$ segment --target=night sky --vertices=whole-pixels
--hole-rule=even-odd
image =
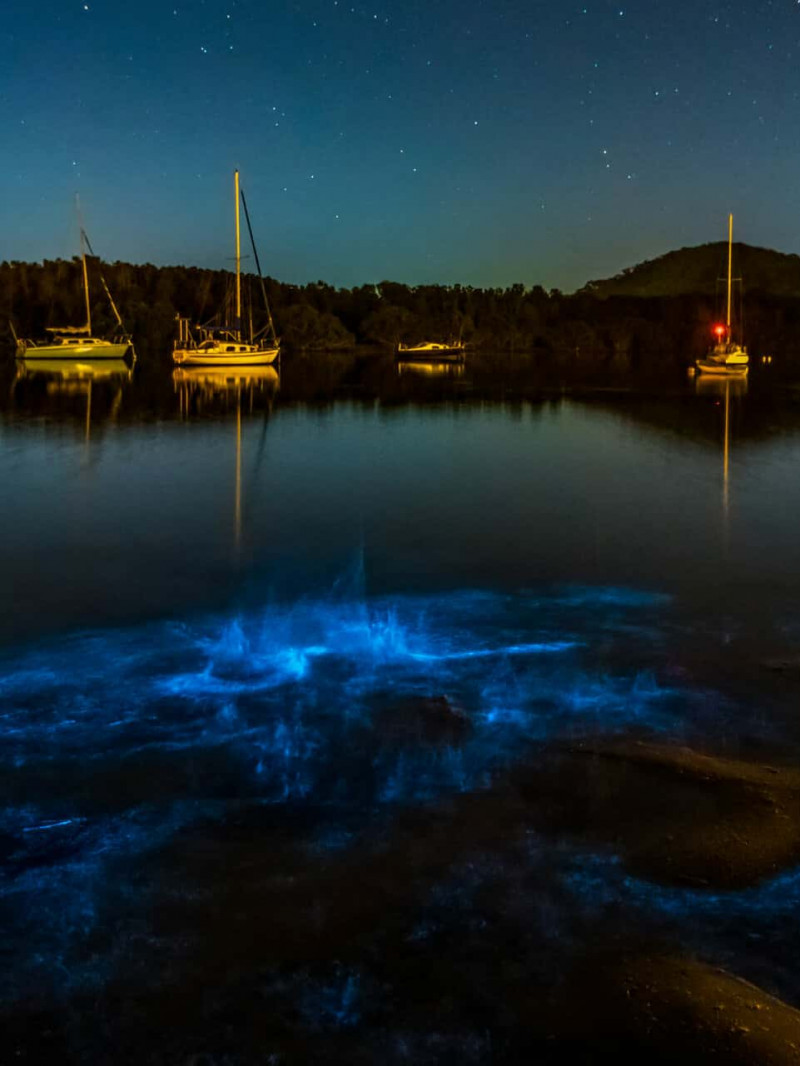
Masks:
[[[726,238],[726,213],[735,212],[737,239],[786,251],[800,251],[800,4],[795,0],[654,0],[563,2],[556,0],[379,0],[368,6],[352,0],[5,0],[0,35],[0,111],[4,159],[0,174],[0,260],[70,257],[77,249],[73,199],[78,190],[95,250],[106,259],[216,267],[228,265],[232,254],[232,169],[240,167],[266,272],[284,281],[350,285],[383,280],[501,285],[519,282],[571,289],[677,247]]]

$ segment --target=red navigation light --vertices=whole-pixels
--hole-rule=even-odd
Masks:
[[[726,327],[723,325],[716,325],[713,331],[720,340],[723,337],[726,331]]]

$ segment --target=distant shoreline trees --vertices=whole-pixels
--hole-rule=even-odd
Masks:
[[[719,249],[711,245],[675,252],[604,282],[595,282],[573,295],[517,284],[503,288],[433,285],[410,286],[388,281],[346,289],[319,282],[301,286],[265,279],[266,291],[279,334],[287,351],[319,353],[369,346],[391,351],[401,342],[460,339],[476,349],[520,354],[542,363],[574,368],[665,369],[688,363],[707,348],[718,307],[713,291],[682,292],[681,285],[700,276],[698,258],[705,274]],[[102,271],[140,352],[155,360],[169,360],[177,312],[199,323],[211,321],[225,306],[232,279],[228,271],[118,263],[102,264]],[[20,336],[40,337],[48,326],[79,323],[84,316],[78,259],[38,263],[4,262],[0,265],[0,333],[9,318]],[[744,304],[744,336],[753,353],[780,353],[783,363],[800,365],[800,258],[750,248],[762,272],[750,277]],[[90,261],[93,324],[97,332],[113,331],[112,317],[99,283],[99,260]],[[245,325],[258,329],[265,321],[257,280],[245,275]],[[768,291],[756,291],[759,278],[769,280]]]

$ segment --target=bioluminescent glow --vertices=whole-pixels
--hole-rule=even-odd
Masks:
[[[85,946],[117,908],[136,915],[154,889],[125,887],[142,857],[167,848],[194,826],[220,824],[235,810],[279,811],[281,820],[302,817],[295,853],[307,862],[339,861],[377,818],[390,825],[396,810],[488,787],[536,745],[562,738],[640,730],[678,736],[692,721],[707,720],[710,696],[660,674],[658,665],[630,666],[652,658],[652,632],[662,633],[669,600],[661,595],[620,589],[561,588],[510,595],[475,592],[370,599],[342,585],[329,597],[224,615],[84,633],[18,648],[0,661],[0,787],[2,791],[0,903],[20,965],[0,983],[0,998],[7,1000],[33,993],[62,996],[108,977],[125,947],[107,932],[100,948],[88,953]],[[359,1018],[360,974],[344,967],[331,977],[304,983],[299,1010],[324,1028],[346,1028]],[[575,898],[586,888],[563,881]],[[619,870],[610,870],[607,883],[619,882]],[[204,891],[182,884],[175,892]]]
[[[775,918],[787,920],[800,904],[800,868],[790,870],[751,888],[719,892],[706,887],[678,887],[658,885],[626,874],[617,856],[609,854],[580,854],[571,856],[569,869],[565,870],[564,884],[570,892],[586,898],[595,907],[616,907],[622,902],[631,909],[658,912],[684,922],[692,920],[710,922],[721,915],[728,921],[733,917],[745,924]]]

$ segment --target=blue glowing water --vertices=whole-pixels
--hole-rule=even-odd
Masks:
[[[107,927],[115,896],[130,901],[142,892],[126,886],[139,856],[155,852],[197,823],[222,819],[242,804],[314,811],[303,834],[309,857],[345,853],[376,814],[486,787],[534,745],[563,738],[631,731],[676,736],[723,713],[726,702],[659,669],[669,634],[670,597],[627,589],[556,587],[512,595],[473,591],[434,596],[366,597],[359,576],[336,587],[331,596],[241,612],[102,631],[81,632],[15,649],[0,660],[2,797],[0,906],[11,935],[16,964],[0,983],[0,996],[8,1002],[31,994],[64,997],[108,979],[129,949],[124,933],[102,937],[104,949],[88,953],[86,944]],[[660,890],[621,878],[618,866],[586,858],[560,879],[562,898],[585,910],[623,901],[638,912],[701,915],[785,914],[797,896],[796,879],[733,897]],[[358,974],[344,970],[331,984],[302,982],[301,1011],[320,1026],[347,1026],[358,1021]]]
[[[97,383],[90,408],[70,389],[16,388],[15,413],[0,416],[0,479],[10,499],[0,537],[0,781],[0,1018],[20,1021],[22,1053],[49,1030],[82,1061],[112,1061],[105,1039],[137,1062],[322,1062],[301,1043],[308,1033],[350,1062],[504,1062],[498,1036],[510,1019],[505,979],[557,989],[570,963],[601,942],[696,953],[800,1004],[799,873],[791,869],[747,891],[666,887],[631,876],[612,839],[589,846],[579,826],[541,820],[516,785],[577,740],[633,735],[755,760],[798,762],[800,734],[794,695],[800,558],[795,526],[796,411],[774,443],[751,407],[751,440],[732,406],[729,447],[722,452],[723,409],[692,395],[672,404],[581,403],[562,398],[513,410],[469,395],[469,369],[452,404],[415,406],[406,385],[373,404],[374,376],[395,371],[371,361],[351,381],[362,402],[319,405],[316,385],[292,394],[302,363],[287,364],[275,406],[216,393],[178,397],[169,378],[127,388],[121,413]],[[490,393],[506,389],[502,369],[483,380]],[[763,663],[784,656],[790,669],[768,670]],[[253,1055],[237,1044],[253,1027]]]
[[[354,583],[346,590],[340,583],[329,598],[271,605],[260,610],[71,635],[18,648],[0,659],[2,714],[2,905],[10,923],[25,935],[17,966],[0,990],[5,998],[42,983],[64,993],[83,980],[103,978],[111,959],[86,962],[80,946],[99,921],[98,906],[118,868],[169,841],[184,826],[222,815],[233,804],[314,805],[319,813],[308,845],[316,852],[346,849],[354,831],[383,808],[432,802],[438,797],[486,786],[535,742],[602,729],[606,733],[637,727],[673,731],[694,712],[698,694],[630,666],[637,625],[644,634],[670,603],[666,596],[621,590],[559,588],[514,596],[480,592],[368,599]],[[397,721],[428,713],[430,700],[444,712],[444,736],[411,744]],[[607,659],[599,672],[592,651],[599,632],[608,640],[618,630],[627,647],[623,665]],[[448,731],[450,720],[462,728],[457,736]]]
[[[193,903],[214,895],[202,878],[182,880],[141,871],[161,865],[186,836],[221,831],[238,812],[272,810],[285,825],[297,866],[345,862],[367,833],[387,834],[398,813],[488,789],[539,746],[598,735],[630,734],[685,739],[739,729],[770,739],[775,723],[751,714],[674,665],[685,628],[671,597],[658,591],[579,586],[544,586],[513,594],[474,589],[434,595],[367,596],[358,563],[327,596],[115,629],[80,631],[7,650],[0,662],[0,916],[8,934],[0,986],[0,1005],[39,1000],[57,1003],[105,987],[141,953],[172,959],[202,942],[202,930],[165,936],[150,927],[149,912],[174,897]],[[532,838],[527,852],[503,855],[502,836],[495,856],[479,856],[448,871],[407,927],[406,942],[424,949],[455,926],[468,935],[484,936],[488,922],[477,900],[485,884],[537,883],[536,893],[513,891],[504,920],[517,920],[540,945],[532,950],[546,968],[550,951],[578,941],[591,922],[608,929],[622,920],[723,960],[791,996],[796,992],[793,965],[779,932],[800,906],[800,873],[790,872],[753,890],[731,893],[662,888],[628,876],[616,856]],[[365,1010],[386,997],[359,965],[332,960],[321,969],[274,970],[264,989],[271,1002],[287,1003],[307,1033],[347,1033],[362,1025]]]

